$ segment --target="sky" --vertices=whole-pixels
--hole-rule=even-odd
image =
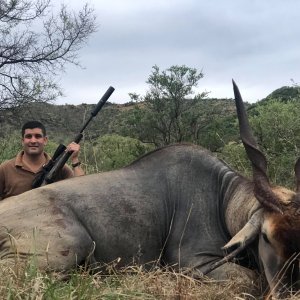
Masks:
[[[265,97],[278,88],[300,82],[300,28],[299,24],[300,8],[300,1],[295,0],[154,0],[91,0],[87,1],[94,8],[97,19],[98,29],[90,38],[78,54],[83,68],[69,66],[59,80],[65,95],[57,100],[57,104],[97,103],[109,86],[116,88],[109,101],[116,103],[125,103],[130,101],[129,93],[136,93],[143,96],[150,87],[146,82],[155,64],[163,71],[174,65],[185,65],[203,72],[204,76],[199,82],[195,93],[208,92],[209,98],[233,98],[231,79],[235,80],[239,87],[244,100],[252,103]],[[82,0],[51,0],[54,5],[65,3],[69,9],[78,10],[86,3]]]

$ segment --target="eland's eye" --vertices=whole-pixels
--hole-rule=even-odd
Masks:
[[[266,243],[270,243],[269,239],[268,238],[266,233],[262,232],[262,235],[263,239]]]

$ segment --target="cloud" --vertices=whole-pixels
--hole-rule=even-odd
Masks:
[[[278,1],[214,0],[210,1],[198,0],[166,0],[162,1],[132,0],[95,0],[90,2],[95,8],[99,25],[99,31],[91,37],[89,42],[80,52],[81,61],[86,69],[81,69],[70,66],[60,80],[67,96],[56,103],[93,103],[112,84],[116,89],[110,100],[120,103],[129,101],[128,93],[135,92],[144,95],[147,89],[146,81],[153,65],[158,65],[162,70],[174,65],[185,65],[204,71],[205,77],[199,81],[199,91],[210,90],[210,97],[233,97],[231,79],[234,78],[239,85],[245,100],[253,102],[266,96],[278,87],[291,84],[290,79],[293,78],[296,82],[300,80],[300,73],[298,54],[300,50],[298,18],[300,4],[297,0]],[[77,9],[82,5],[82,1],[73,0],[66,3],[69,7]]]

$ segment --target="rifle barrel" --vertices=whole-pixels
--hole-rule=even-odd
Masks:
[[[114,91],[115,89],[111,86],[110,86],[102,97],[99,101],[94,109],[92,110],[91,115],[84,125],[83,126],[80,131],[80,133],[82,133],[89,123],[98,113],[102,108],[111,95]]]
[[[67,152],[63,152],[55,161],[53,166],[50,171],[46,174],[43,182],[42,185],[48,184],[54,182],[58,172],[64,165],[67,161],[71,155],[73,153]],[[91,115],[88,120],[87,120],[74,140],[75,143],[79,143],[81,140],[83,136],[82,134],[84,130],[90,122],[98,113],[100,111],[115,89],[114,88],[110,86],[102,97],[99,101],[94,109],[92,110]]]

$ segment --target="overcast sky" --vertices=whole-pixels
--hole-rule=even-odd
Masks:
[[[97,32],[92,35],[88,43],[80,52],[80,60],[85,69],[69,66],[60,81],[66,97],[58,99],[57,104],[96,103],[110,85],[116,89],[110,99],[111,102],[122,103],[130,101],[128,94],[133,92],[144,95],[148,88],[146,82],[151,72],[152,66],[158,65],[162,71],[173,65],[184,65],[204,71],[204,78],[199,81],[198,92],[209,91],[209,97],[226,98],[233,98],[231,79],[235,79],[240,88],[244,100],[254,102],[265,97],[274,90],[286,85],[292,85],[292,80],[300,83],[300,1],[294,0],[147,0],[88,0],[94,8],[99,26]],[[69,8],[76,10],[83,6],[84,0],[64,0]],[[61,3],[61,0],[53,0],[53,3]]]

